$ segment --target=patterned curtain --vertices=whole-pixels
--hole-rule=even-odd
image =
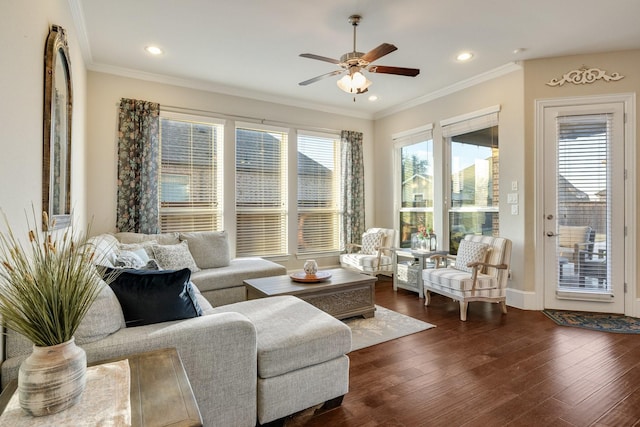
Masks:
[[[150,102],[123,98],[120,103],[119,112],[118,157],[118,185],[116,223],[117,230],[146,233],[157,233],[159,228],[158,185],[159,155],[159,104]]]
[[[365,230],[365,212],[363,150],[363,133],[354,131],[341,131],[341,140],[342,188],[342,204],[343,218],[342,225],[343,235],[342,247],[346,247],[346,243],[360,243],[362,234]]]

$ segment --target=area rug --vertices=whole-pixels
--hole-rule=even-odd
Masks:
[[[597,331],[632,334],[640,334],[640,319],[616,314],[581,312],[553,310],[543,310],[543,313],[559,325],[564,326],[570,326],[593,330]]]
[[[352,331],[352,351],[357,350],[425,330],[435,327],[436,326],[393,311],[380,306],[376,306],[375,316],[371,318],[356,317],[344,320],[344,323],[348,325]]]

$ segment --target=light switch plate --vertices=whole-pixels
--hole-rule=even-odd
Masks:
[[[517,204],[518,202],[518,193],[508,193],[508,197],[507,202],[509,204]]]
[[[518,182],[519,181],[515,180],[511,182],[511,190],[514,191],[518,191]]]
[[[519,213],[519,208],[517,204],[511,206],[511,214],[514,215],[518,215]]]

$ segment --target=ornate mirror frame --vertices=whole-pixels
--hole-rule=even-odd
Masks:
[[[71,224],[71,204],[70,200],[71,179],[71,155],[72,91],[71,68],[65,30],[60,26],[52,25],[46,41],[44,59],[45,68],[44,93],[43,159],[42,202],[42,210],[49,215],[49,224],[44,224],[45,228],[63,228]]]

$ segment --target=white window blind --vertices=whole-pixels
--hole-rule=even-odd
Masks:
[[[167,113],[162,113],[160,119],[161,163],[160,168],[160,227],[162,232],[183,231],[209,231],[222,230],[222,158],[221,151],[224,129],[222,123],[215,123],[204,117],[198,122],[197,118],[179,119]]]
[[[287,131],[282,129],[269,129],[265,127],[238,126],[236,131],[236,256],[266,256],[283,255],[287,253]]]
[[[442,135],[445,138],[487,128],[490,128],[498,125],[498,115],[500,107],[498,106],[494,106],[486,109],[441,121]]]
[[[576,263],[574,269],[575,275],[565,274],[559,281],[560,287],[599,288],[610,289],[607,270],[611,266],[606,261],[608,232],[611,228],[610,220],[611,170],[617,166],[611,163],[611,114],[592,115],[562,116],[557,118],[557,165],[558,171],[557,190],[558,246],[566,245],[573,237],[579,245],[579,251],[573,259]],[[587,227],[588,233],[582,236],[571,236],[563,226],[575,226],[574,230],[581,230]]]
[[[299,132],[297,144],[297,171],[298,187],[297,196],[298,222],[297,236],[298,253],[304,254],[339,251],[340,241],[340,160],[339,135],[326,135],[307,132]]]

